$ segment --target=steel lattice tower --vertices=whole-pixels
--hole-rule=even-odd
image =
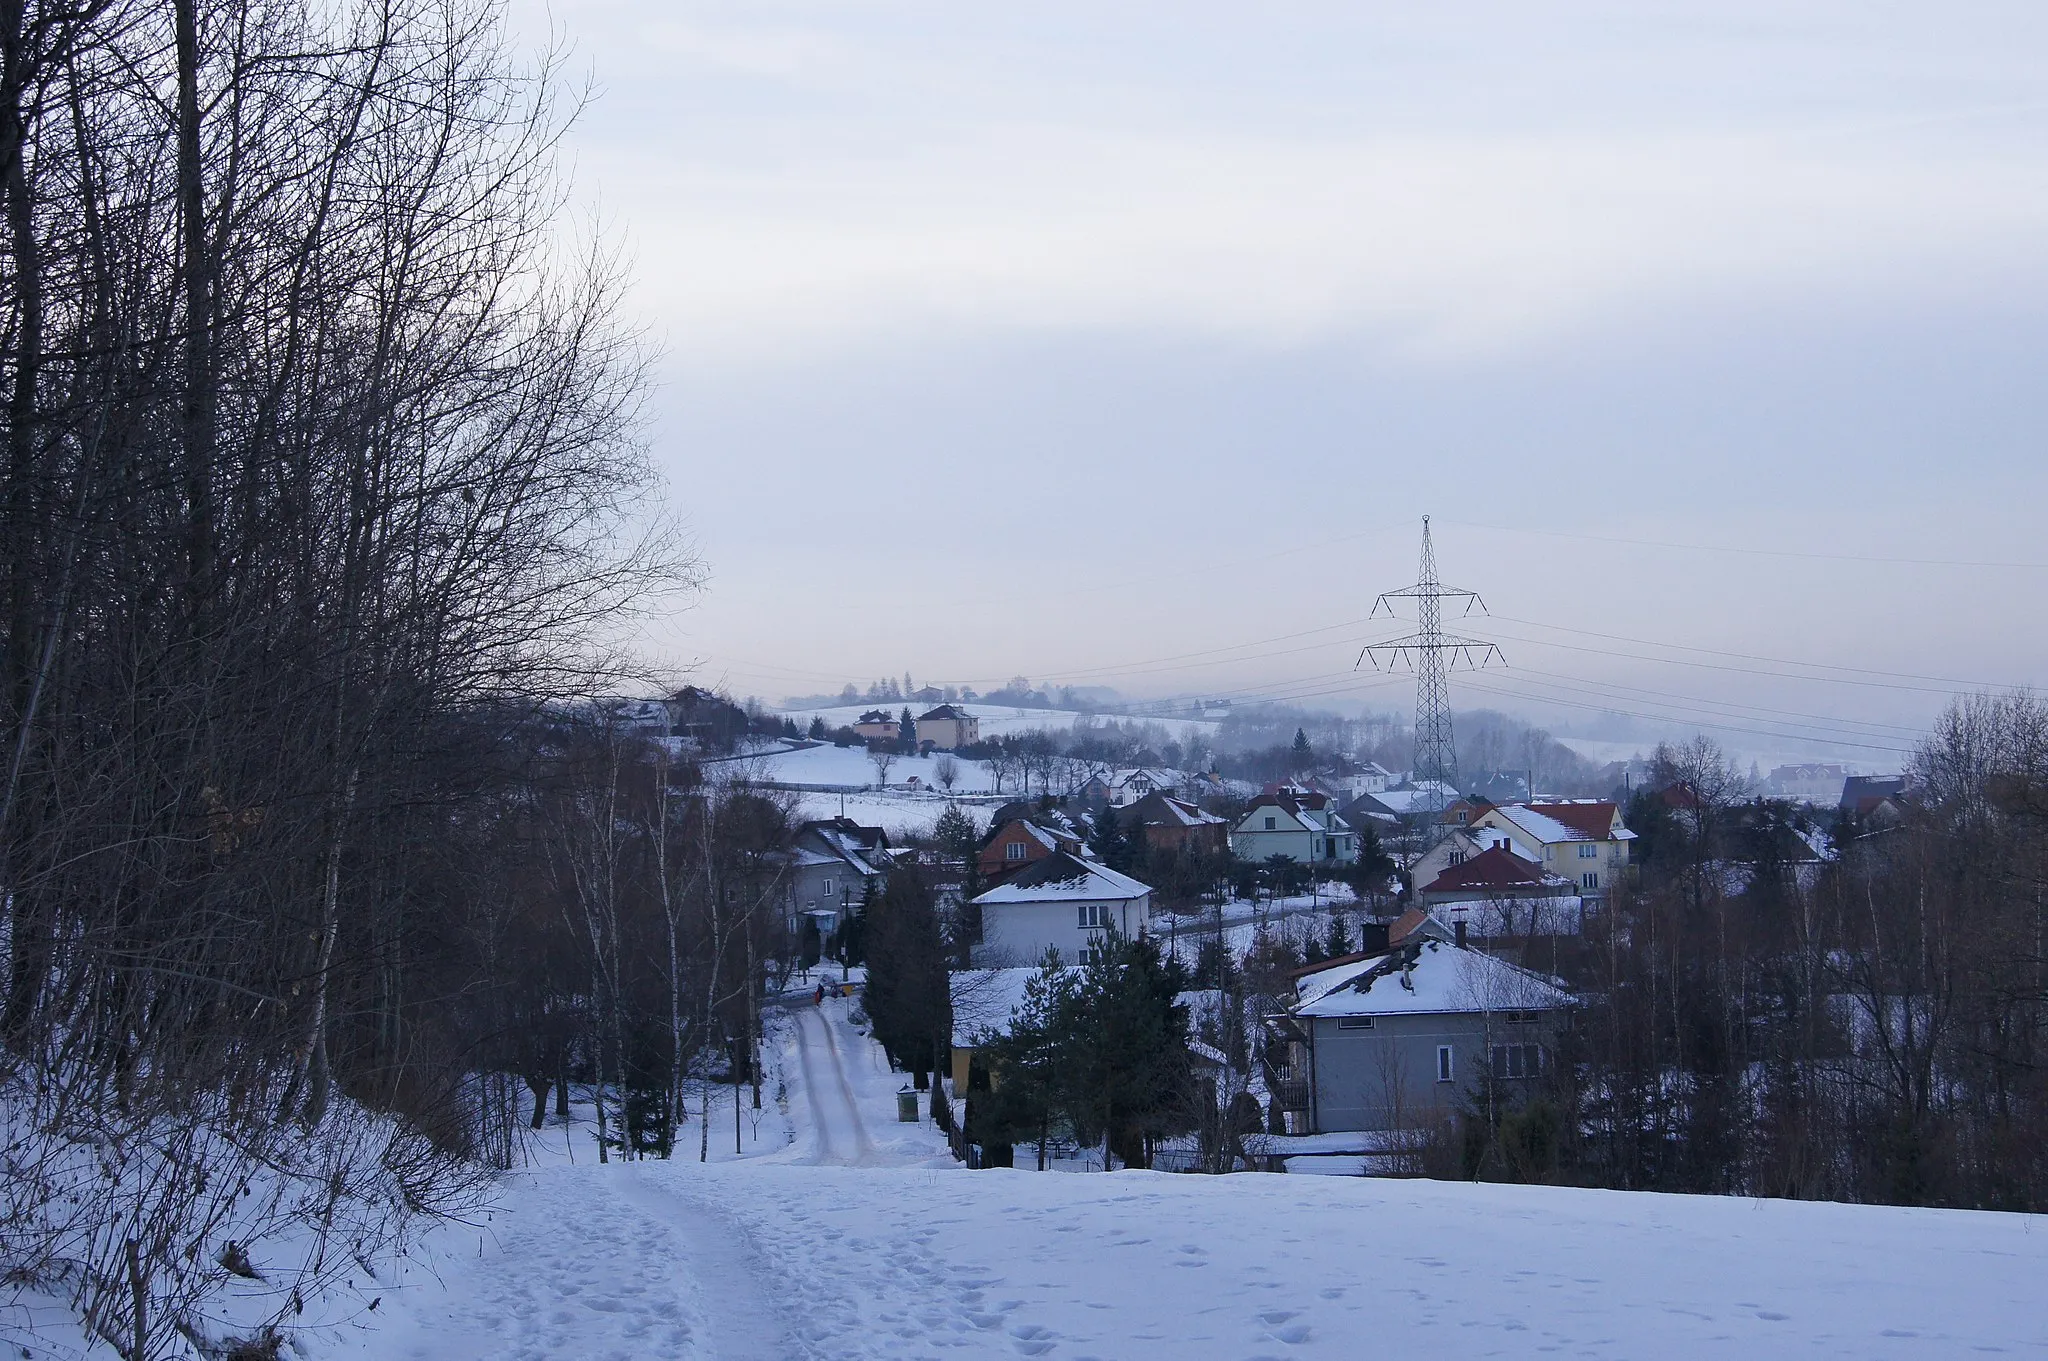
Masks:
[[[1458,777],[1447,676],[1460,662],[1472,670],[1503,657],[1492,642],[1446,634],[1443,630],[1443,601],[1462,601],[1466,615],[1476,606],[1484,613],[1484,603],[1475,592],[1443,585],[1438,578],[1428,516],[1423,517],[1419,576],[1416,584],[1379,595],[1371,614],[1376,617],[1382,608],[1394,617],[1394,600],[1414,600],[1417,613],[1417,631],[1407,636],[1367,645],[1360,655],[1360,664],[1370,658],[1377,669],[1390,669],[1405,660],[1417,675],[1414,733],[1414,779],[1430,791],[1425,806],[1440,814],[1446,799],[1443,789],[1457,790]]]

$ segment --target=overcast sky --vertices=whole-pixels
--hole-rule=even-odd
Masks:
[[[1458,706],[1497,705],[1563,724],[1608,708],[1780,732],[1858,729],[1874,766],[1960,682],[2019,683],[2048,676],[2044,340],[2048,340],[2048,8],[2036,3],[1350,4],[578,4],[515,10],[523,43],[560,35],[599,93],[570,140],[577,195],[634,260],[633,308],[663,349],[651,440],[710,573],[707,591],[651,640],[703,680],[772,698],[887,673],[985,686],[1015,673],[1148,695],[1340,693],[1405,708],[1407,681],[1348,677],[1376,593],[1413,580],[1420,518],[1432,514],[1445,579],[1481,591],[1495,618],[1460,625],[1501,642],[1510,666],[1453,689]]]

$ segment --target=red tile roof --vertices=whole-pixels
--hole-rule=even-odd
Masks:
[[[1420,891],[1432,893],[1456,889],[1500,887],[1537,886],[1546,882],[1546,876],[1540,867],[1496,845],[1459,864],[1449,866]]]
[[[1563,824],[1590,840],[1607,840],[1612,837],[1617,808],[1612,801],[1575,801],[1559,803],[1530,803],[1523,806]]]

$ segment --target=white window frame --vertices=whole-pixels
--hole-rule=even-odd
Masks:
[[[1004,848],[1004,861],[1023,861],[1026,857],[1027,847],[1023,842],[1017,841],[1007,842]]]
[[[1588,870],[1582,876],[1582,889],[1590,891],[1598,891],[1598,875],[1596,871]]]
[[[1077,905],[1078,929],[1106,929],[1113,924],[1112,908],[1105,904],[1088,903]]]
[[[1442,1083],[1454,1082],[1455,1066],[1453,1045],[1437,1045],[1437,1082]]]
[[[822,882],[822,887],[821,891],[824,896],[828,898],[835,893],[835,880],[830,877],[825,877]]]

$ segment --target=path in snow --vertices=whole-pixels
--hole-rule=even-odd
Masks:
[[[328,1329],[332,1350],[315,1346],[313,1354],[416,1361],[630,1361],[650,1357],[715,1357],[725,1361],[781,1361],[806,1354],[783,1326],[788,1314],[752,1232],[731,1210],[693,1195],[680,1163],[590,1164],[542,1168],[510,1178],[501,1206],[481,1230],[443,1234],[430,1265],[413,1265],[383,1293],[378,1314],[360,1320],[366,1330]]]
[[[834,1031],[838,1028],[824,1007],[801,1008],[797,1013],[796,1044],[803,1081],[800,1094],[806,1111],[798,1126],[807,1129],[814,1144],[807,1161],[814,1164],[871,1165],[877,1160],[876,1149],[848,1077],[844,1059]]]

